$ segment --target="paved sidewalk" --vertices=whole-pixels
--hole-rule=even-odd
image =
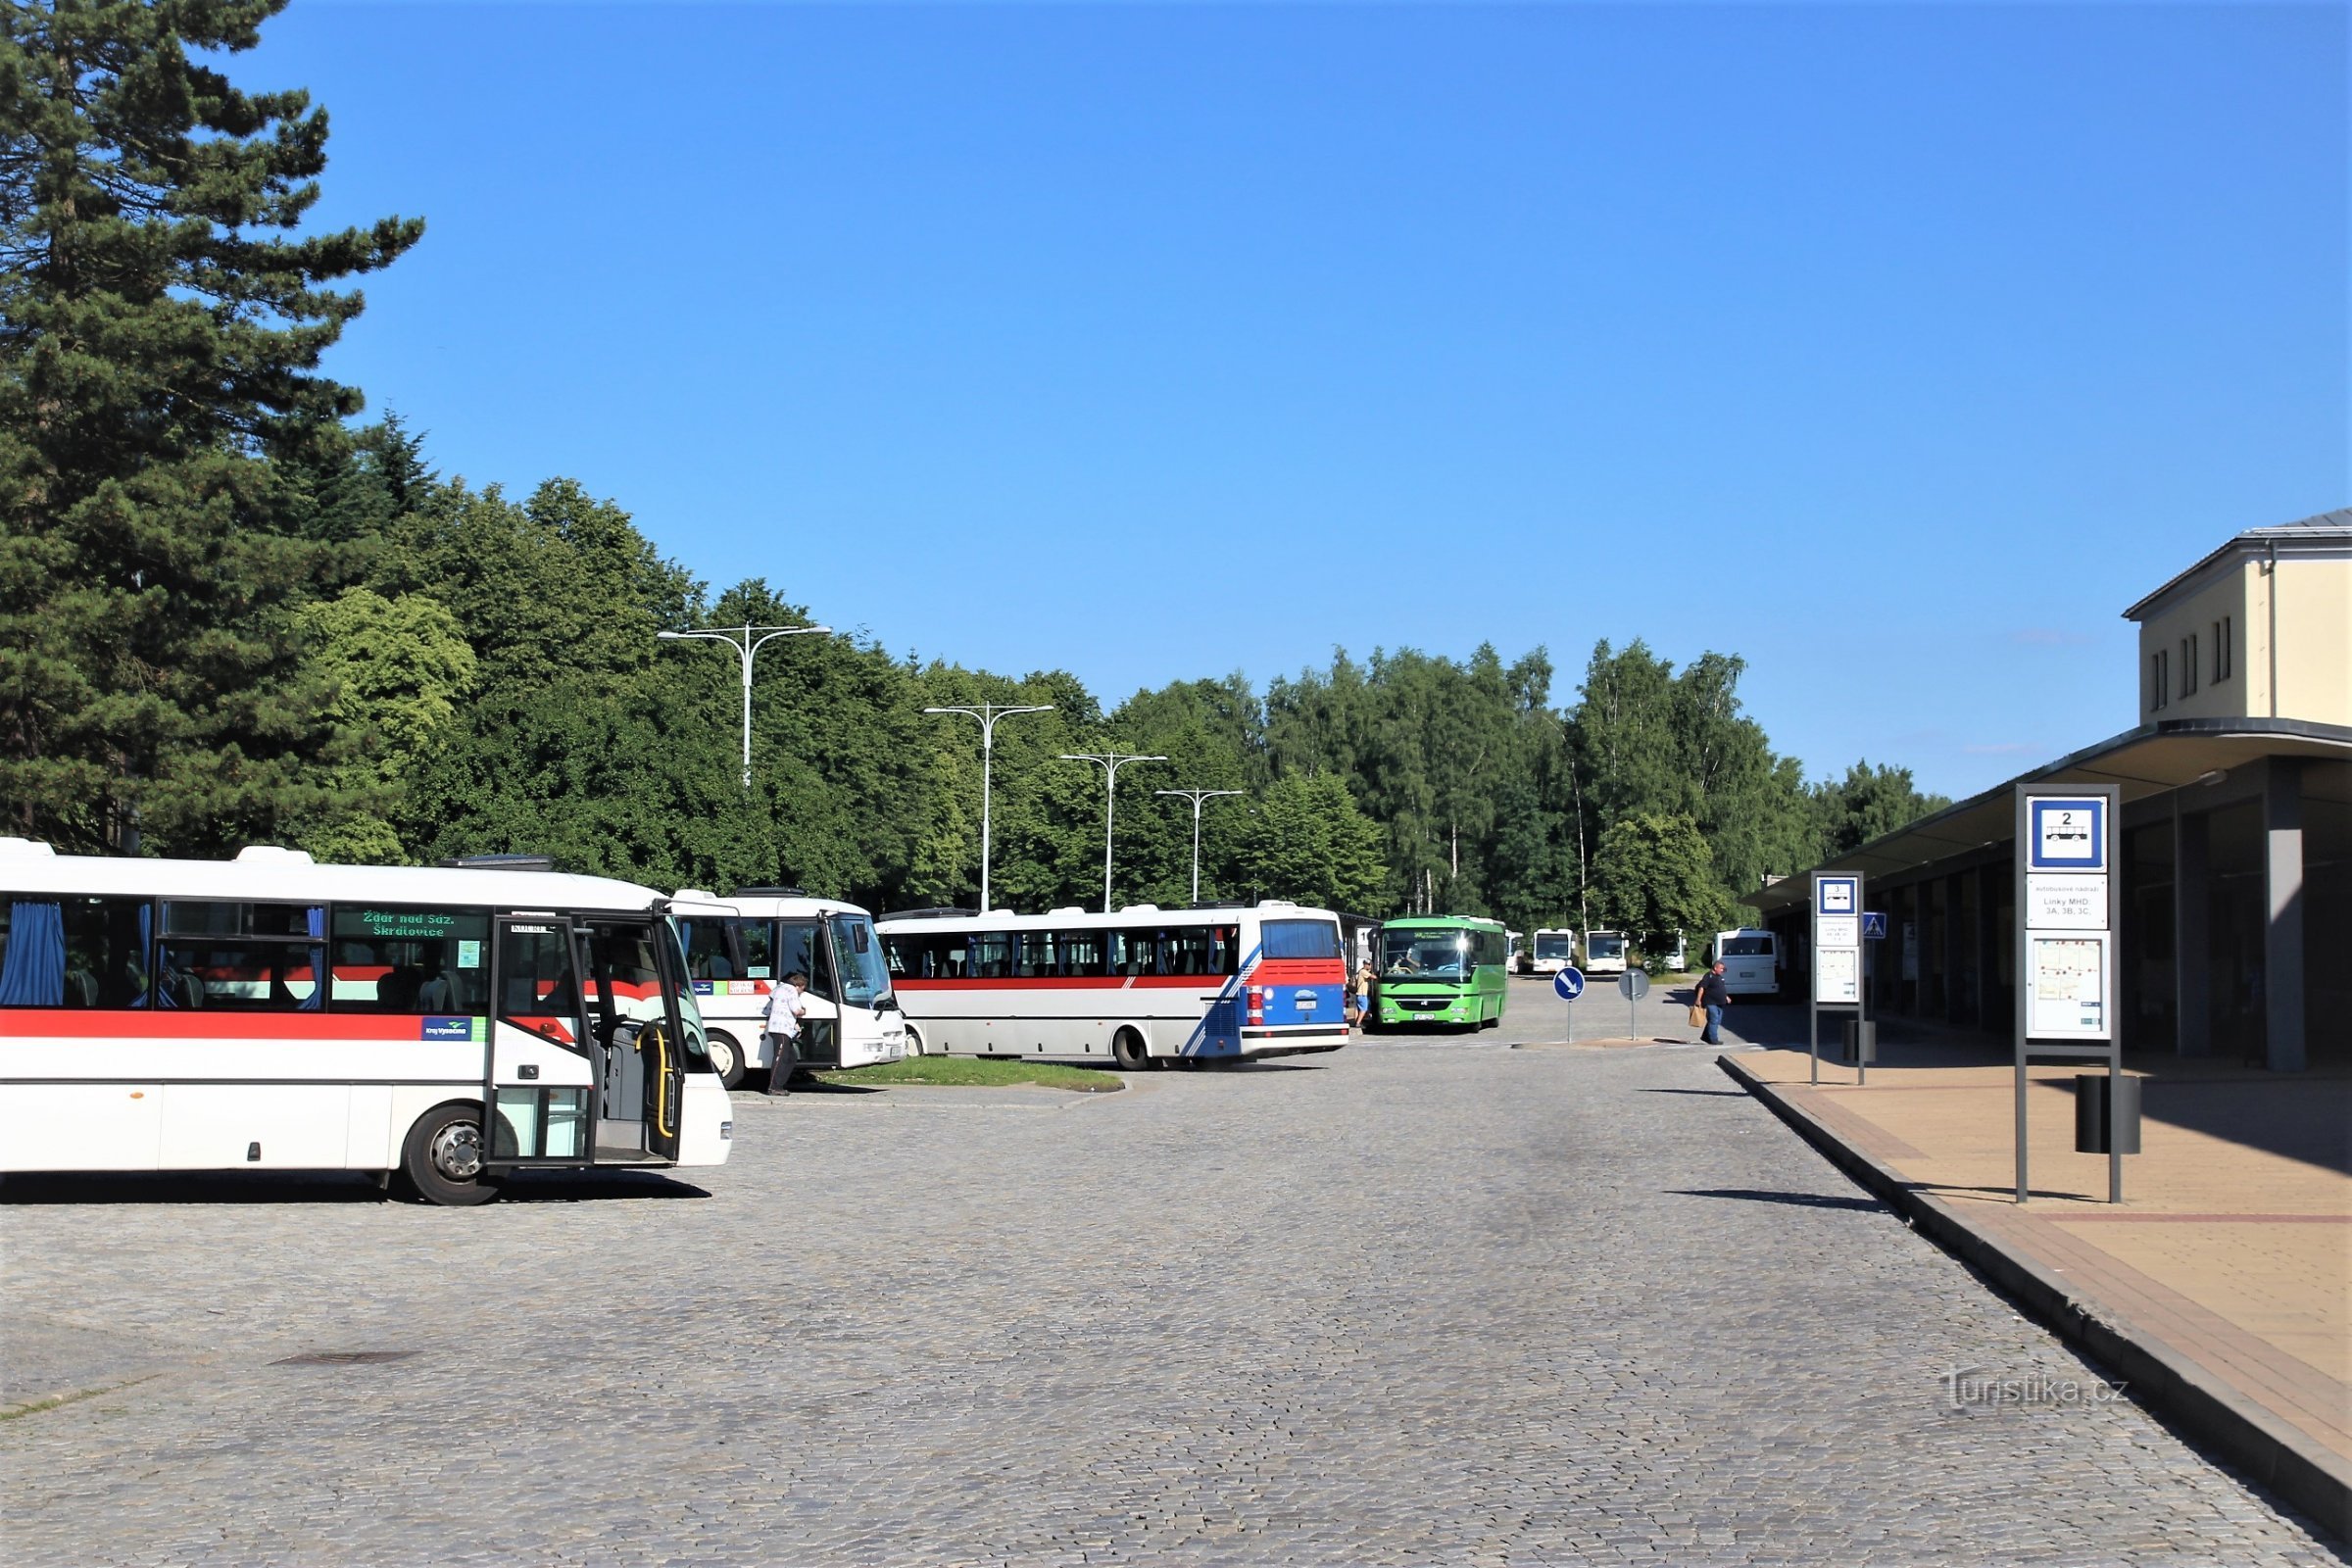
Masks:
[[[2352,1527],[2352,1076],[2309,1074],[2289,1078],[2212,1062],[2132,1061],[2143,1082],[2143,1153],[2125,1160],[2125,1204],[2107,1204],[2107,1157],[2074,1152],[2073,1067],[2034,1067],[2028,1101],[2033,1201],[2014,1203],[2013,1069],[1978,1049],[1939,1045],[1903,1048],[1921,1065],[1874,1066],[1858,1088],[1851,1069],[1825,1059],[1815,1087],[1804,1051],[1764,1050],[1722,1058],[1724,1065],[1814,1137],[1839,1145],[1849,1169],[2034,1309],[2134,1378],[2138,1392],[2344,1532]]]

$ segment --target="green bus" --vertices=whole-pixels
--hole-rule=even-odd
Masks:
[[[1489,1028],[1500,1022],[1506,1003],[1508,943],[1505,929],[1498,921],[1477,917],[1424,916],[1385,922],[1372,936],[1373,983],[1363,1018],[1366,1031],[1418,1025]]]

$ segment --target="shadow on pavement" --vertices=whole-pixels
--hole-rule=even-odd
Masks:
[[[228,1171],[196,1173],[12,1173],[0,1187],[0,1205],[57,1205],[89,1204],[141,1205],[391,1203],[401,1200],[381,1189],[372,1174],[348,1172],[304,1173]],[[497,1202],[523,1203],[601,1200],[706,1199],[708,1191],[651,1171],[637,1170],[519,1172],[506,1182]]]
[[[1727,1199],[1808,1207],[1890,1212],[1886,1205],[1875,1199],[1740,1189],[1711,1189],[1707,1190],[1669,1190],[1679,1195]]]
[[[1724,1090],[1674,1088],[1645,1088],[1637,1092],[1650,1094],[1673,1095],[1718,1098],[1750,1099],[1742,1090]]]

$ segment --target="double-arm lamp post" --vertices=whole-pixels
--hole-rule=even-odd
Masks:
[[[1122,754],[1112,751],[1092,754],[1061,754],[1059,760],[1091,762],[1105,768],[1106,782],[1104,888],[1104,913],[1110,912],[1112,907],[1112,827],[1115,810],[1115,782],[1118,769],[1130,763],[1167,760],[1164,756]]]
[[[1155,795],[1189,799],[1193,805],[1192,902],[1197,906],[1200,901],[1199,864],[1200,854],[1201,808],[1207,799],[1243,795],[1244,791],[1234,790],[1180,789],[1163,789],[1154,791]]]
[[[991,797],[994,728],[1000,719],[1017,714],[1052,710],[1054,705],[1000,705],[984,703],[970,706],[930,707],[922,710],[927,714],[963,714],[974,717],[982,726],[984,755],[982,851],[979,886],[979,907],[983,913],[990,909]]]
[[[710,640],[726,642],[738,652],[741,667],[742,714],[742,783],[747,792],[752,786],[752,705],[754,661],[759,650],[772,640],[797,635],[831,633],[830,626],[759,626],[748,624],[739,627],[658,632],[659,640]]]

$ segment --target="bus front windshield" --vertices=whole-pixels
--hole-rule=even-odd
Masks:
[[[843,1004],[870,1009],[890,989],[891,983],[881,947],[868,915],[834,915],[828,922],[834,947],[835,966],[840,979]]]
[[[1544,933],[1535,938],[1534,956],[1539,958],[1568,959],[1572,955],[1572,940],[1567,934]]]
[[[1598,958],[1615,958],[1623,956],[1625,946],[1624,938],[1621,934],[1594,932],[1590,935],[1588,941],[1589,956]]]
[[[1465,973],[1467,936],[1455,929],[1382,931],[1380,973],[1387,979],[1417,979],[1459,980]]]

